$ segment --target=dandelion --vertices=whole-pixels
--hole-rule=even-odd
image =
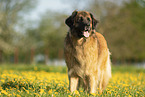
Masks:
[[[52,94],[53,90],[52,92],[52,89],[48,91],[48,94]]]
[[[20,90],[17,90],[17,92],[20,92]]]
[[[10,85],[10,83],[7,83],[7,85]]]
[[[2,87],[0,85],[0,90],[2,90]]]
[[[79,93],[76,89],[74,92],[75,94],[79,94]]]
[[[14,86],[18,89],[19,89],[19,86],[17,85]]]
[[[21,96],[17,94],[16,97],[21,97]]]
[[[57,92],[53,93],[57,95],[59,93]]]
[[[141,92],[143,92],[143,90],[138,90]]]
[[[96,94],[95,93],[91,93],[91,95],[96,96]]]
[[[42,83],[40,83],[40,85],[45,85]]]
[[[34,93],[34,95],[39,96],[39,94],[38,93]]]
[[[3,79],[1,79],[1,82],[4,83],[6,81]]]
[[[83,92],[83,90],[80,90],[80,92]]]
[[[139,94],[139,91],[136,91],[137,94]]]
[[[44,89],[40,89],[40,94],[43,94],[44,93]]]
[[[8,93],[4,90],[3,90],[0,92],[6,95],[8,95]]]
[[[76,95],[80,96],[79,92],[76,90],[73,92],[73,95]]]
[[[68,95],[68,97],[73,97],[70,95]]]
[[[128,97],[133,97],[130,95],[128,95]]]
[[[107,91],[108,94],[111,94],[111,91]]]
[[[28,90],[24,90],[28,93],[26,94],[29,94],[29,91]]]
[[[1,97],[6,96],[10,96],[21,97],[21,95],[34,96],[38,97],[41,96],[47,96],[45,91],[46,90],[48,91],[47,94],[49,94],[49,96],[56,96],[63,95],[70,97],[74,96],[76,97],[81,96],[79,97],[86,96],[91,96],[82,89],[77,90],[72,93],[69,91],[68,87],[68,83],[67,74],[55,73],[51,73],[43,71],[12,71],[14,70],[10,71],[4,70],[6,71],[1,72],[0,77],[0,95]],[[144,97],[145,94],[144,93],[145,82],[144,78],[145,74],[144,73],[140,73],[139,77],[137,73],[124,73],[116,72],[112,74],[112,78],[106,89],[105,89],[101,95],[99,92],[99,87],[96,92],[96,93],[90,95],[95,96],[103,96],[107,97],[111,96],[120,97],[128,97],[137,96]],[[37,93],[38,89],[40,91]]]

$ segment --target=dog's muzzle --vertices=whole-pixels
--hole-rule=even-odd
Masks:
[[[80,37],[89,37],[90,35],[90,33],[89,33],[91,29],[90,24],[84,24],[78,28],[81,28],[79,32],[78,33]]]

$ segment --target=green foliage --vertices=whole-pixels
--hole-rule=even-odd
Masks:
[[[23,18],[22,14],[23,12],[27,12],[34,7],[33,5],[35,1],[36,4],[36,0],[31,1],[29,0],[0,0],[0,49],[2,52],[6,52],[6,53],[10,51],[13,51],[14,47],[14,46],[18,45],[18,41],[19,41],[18,39],[19,35],[17,35],[16,27],[18,23],[22,22],[22,16]]]
[[[45,54],[45,55],[47,54],[43,52],[47,52],[50,53],[46,56],[49,56],[50,59],[58,58],[59,56],[59,52],[63,50],[63,46],[64,46],[63,44],[65,35],[67,32],[67,28],[64,23],[64,21],[66,17],[64,14],[53,12],[49,12],[49,11],[44,14],[43,14],[39,24],[37,28],[30,30],[28,30],[27,34],[29,38],[31,38],[36,43],[39,43],[37,44],[36,44],[35,48],[39,51],[39,53]],[[61,56],[62,58],[62,55]]]
[[[37,27],[31,27],[26,28],[26,32],[22,33],[20,25],[23,21],[23,14],[26,14],[26,12],[31,11],[36,5],[36,0],[31,0],[33,1],[27,0],[1,0],[0,3],[0,61],[4,58],[4,61],[14,60],[15,56],[19,57],[19,62],[33,62],[34,56],[40,54],[45,56],[45,62],[49,59],[63,59],[63,53],[64,39],[67,32],[68,27],[63,23],[68,16],[66,14],[57,12],[52,12],[49,10],[42,14],[39,22]],[[95,16],[100,16],[100,21],[97,31],[103,34],[108,43],[109,48],[111,53],[112,53],[111,57],[113,62],[119,62],[117,63],[126,62],[140,62],[144,61],[145,57],[145,50],[144,52],[145,44],[145,17],[144,19],[145,12],[145,8],[144,4],[145,4],[143,0],[130,0],[118,3],[107,1],[101,1],[91,0],[91,2],[85,1],[88,6],[85,7],[85,9],[90,11]],[[79,5],[82,1],[78,2],[77,0],[70,2]],[[72,8],[77,8],[76,5],[72,5]],[[17,31],[17,27],[19,28],[19,32]],[[10,61],[13,62],[15,61]]]
[[[20,90],[24,88],[26,89],[31,88],[35,89],[34,88],[34,86],[33,85],[29,83],[27,83],[21,82],[16,80],[18,79],[14,79],[14,81],[7,81],[0,86],[3,87],[4,91],[7,87],[7,89],[14,88],[18,88]]]
[[[124,4],[122,8],[119,9],[119,12],[113,13],[116,9],[117,8],[111,7],[115,9],[109,10],[108,11],[109,14],[105,16],[103,22],[100,26],[103,26],[103,28],[102,28],[105,36],[108,42],[109,47],[112,54],[113,63],[114,62],[139,62],[144,61],[145,57],[145,50],[144,52],[145,44],[145,32],[144,34],[145,28],[145,20],[144,16],[145,12],[145,7],[142,7],[134,0]]]

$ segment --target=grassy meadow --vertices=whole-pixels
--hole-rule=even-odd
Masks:
[[[97,92],[94,94],[90,94],[86,93],[83,89],[79,89],[79,91],[74,91],[76,92],[72,93],[68,90],[68,84],[67,71],[66,67],[59,66],[57,67],[53,66],[37,65],[36,66],[32,65],[0,65],[0,96],[3,97],[8,97],[6,96],[13,97],[88,97],[88,96],[92,97],[96,96],[107,97],[145,97],[145,69],[143,69],[131,66],[116,66],[112,67],[112,77],[107,87],[103,92],[102,94],[101,94]]]

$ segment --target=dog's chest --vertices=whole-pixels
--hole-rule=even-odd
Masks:
[[[74,52],[73,56],[75,60],[74,60],[75,62],[74,63],[83,69],[87,69],[88,70],[89,68],[93,68],[92,65],[93,67],[96,63],[97,66],[98,51],[98,49],[97,40],[93,38],[94,39],[89,39],[85,40],[85,39],[81,41],[77,41],[77,42],[74,48]]]

